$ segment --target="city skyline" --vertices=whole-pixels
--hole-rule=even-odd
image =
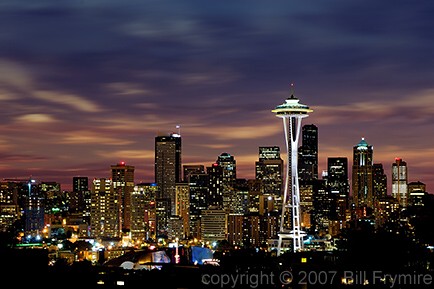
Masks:
[[[352,149],[363,137],[373,148],[374,163],[382,163],[387,176],[390,194],[391,168],[397,156],[408,164],[408,182],[420,181],[426,184],[429,193],[434,185],[431,160],[434,155],[434,141],[430,134],[434,129],[432,101],[434,96],[432,52],[434,44],[432,40],[434,3],[422,0],[416,5],[403,2],[353,1],[273,2],[225,3],[177,2],[95,1],[69,3],[20,1],[3,1],[0,6],[1,20],[5,33],[0,36],[0,158],[0,178],[26,178],[32,176],[39,181],[59,181],[64,189],[72,187],[72,176],[105,177],[110,176],[110,166],[122,161],[136,167],[136,182],[154,182],[154,139],[156,135],[176,132],[179,124],[183,142],[182,163],[211,165],[223,151],[232,154],[237,162],[237,177],[254,178],[259,146],[285,146],[280,123],[271,112],[275,105],[290,96],[290,83],[295,84],[295,95],[315,111],[304,124],[316,124],[319,135],[319,173],[327,168],[327,157],[346,157],[351,164]]]

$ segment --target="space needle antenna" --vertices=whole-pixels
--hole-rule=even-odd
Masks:
[[[290,98],[295,98],[294,93],[295,90],[294,83],[291,83],[290,86]]]

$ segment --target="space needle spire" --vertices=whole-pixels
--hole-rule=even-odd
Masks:
[[[282,244],[284,239],[292,239],[294,253],[300,251],[303,247],[303,238],[306,234],[302,231],[300,223],[300,197],[297,161],[298,155],[298,146],[301,127],[302,119],[308,117],[308,113],[314,111],[304,104],[299,103],[299,99],[294,96],[294,87],[291,83],[290,97],[286,99],[284,103],[275,107],[272,111],[278,117],[282,118],[284,131],[286,149],[287,153],[285,183],[283,201],[280,219],[280,226],[278,236],[278,249],[277,254],[280,255],[282,250]],[[290,214],[291,218],[288,218]]]

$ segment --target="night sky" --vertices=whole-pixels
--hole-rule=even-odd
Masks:
[[[176,124],[181,126],[183,164],[202,164],[209,167],[223,151],[234,155],[237,163],[237,178],[254,178],[255,162],[258,158],[258,147],[277,145],[285,149],[282,122],[270,111],[290,96],[290,84],[294,83],[296,97],[315,111],[302,124],[314,124],[318,127],[320,172],[326,169],[327,157],[348,157],[351,173],[352,149],[363,137],[374,149],[374,163],[383,163],[390,186],[392,164],[397,156],[407,162],[410,181],[421,181],[427,184],[428,193],[434,191],[434,1],[380,1],[376,0],[310,1],[211,1],[75,0],[67,1],[1,0],[0,8],[0,178],[34,178],[38,181],[58,181],[66,191],[71,188],[72,176],[110,177],[110,166],[122,161],[136,168],[136,182],[154,182],[154,139],[156,135],[176,132]]]

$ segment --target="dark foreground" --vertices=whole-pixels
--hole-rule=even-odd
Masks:
[[[397,289],[416,288],[434,288],[433,271],[420,266],[402,266],[393,260],[389,262],[381,262],[361,263],[356,260],[341,258],[335,254],[320,252],[274,257],[265,256],[258,254],[246,254],[234,255],[221,259],[221,266],[205,265],[200,266],[188,264],[181,265],[171,264],[165,264],[156,269],[149,270],[145,269],[138,270],[126,269],[101,265],[93,265],[87,261],[76,262],[71,265],[60,262],[54,266],[48,266],[46,255],[43,250],[13,250],[1,252],[3,264],[2,275],[3,282],[14,284],[16,288],[34,287],[55,288],[163,288],[167,289],[184,288],[194,289],[199,288],[294,288],[306,288],[310,289],[321,288],[344,288],[348,289],[365,288],[393,288]]]

